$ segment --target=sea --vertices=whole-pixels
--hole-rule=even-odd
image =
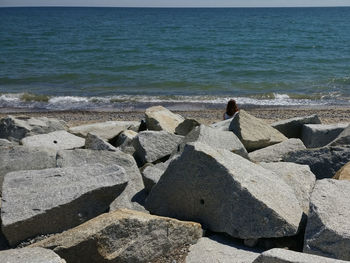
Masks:
[[[239,105],[271,106],[350,106],[350,7],[324,8],[91,8],[69,7],[32,7],[28,8],[0,8],[0,109],[55,110],[130,110],[154,104],[169,105],[173,107],[203,109],[223,105],[231,98],[236,99]]]

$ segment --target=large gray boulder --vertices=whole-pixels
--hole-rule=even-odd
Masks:
[[[322,147],[328,144],[338,137],[337,136],[350,124],[339,123],[337,124],[327,124],[329,125],[321,124],[309,124],[303,125],[302,131],[302,135],[301,137],[303,142],[307,148],[315,148]]]
[[[185,136],[190,132],[196,127],[200,125],[201,124],[197,121],[193,119],[186,119],[178,125],[175,130],[175,134]]]
[[[8,139],[10,140],[19,141],[23,138],[27,136],[38,134],[42,134],[51,132],[59,130],[63,130],[67,129],[67,124],[63,121],[52,118],[40,117],[39,118],[20,116],[16,117],[10,116],[0,119],[0,138]]]
[[[0,147],[5,147],[14,145],[13,142],[10,141],[6,139],[0,139]]]
[[[167,168],[172,159],[170,159],[165,162],[166,163],[158,163],[154,165],[150,164],[146,165],[146,166],[142,171],[142,177],[146,191],[149,193],[155,184],[157,184],[157,183],[164,172]]]
[[[104,140],[110,140],[117,136],[120,133],[128,129],[136,131],[138,130],[140,123],[141,122],[129,121],[108,121],[106,122],[89,124],[72,127],[68,131],[72,133],[82,137],[86,137],[88,133],[92,133],[98,136]]]
[[[194,244],[202,235],[202,230],[200,224],[189,222],[184,222],[169,218],[159,217],[131,210],[122,209],[102,215],[87,222],[77,227],[34,244],[30,247],[41,247],[50,248],[68,262],[83,263],[97,263],[104,262],[117,263],[124,262],[135,263],[158,262],[157,258],[171,254],[171,252],[179,249],[188,244]]]
[[[244,146],[238,138],[233,132],[227,131],[223,131],[210,127],[204,125],[200,125],[195,128],[189,133],[187,135],[184,139],[179,148],[177,152],[178,154],[181,153],[185,145],[190,142],[199,142],[204,143],[211,147],[215,149],[225,149],[232,152],[240,155],[243,157],[248,159],[248,155],[247,151]]]
[[[281,133],[277,130],[273,128],[262,120],[255,117],[249,114],[245,110],[240,110],[232,120],[230,124],[229,130],[234,132],[244,145],[248,152],[252,151],[285,141],[287,138]]]
[[[126,131],[121,132],[117,137],[114,145],[119,149],[124,152],[133,155],[135,151],[135,150],[132,144],[133,144],[133,140],[137,135],[138,133],[134,131],[130,130],[126,130]]]
[[[151,213],[180,219],[198,221],[213,232],[223,232],[235,237],[245,239],[267,237],[275,237],[290,236],[296,234],[301,220],[302,211],[292,189],[276,174],[260,166],[253,163],[238,155],[222,149],[216,150],[202,143],[187,144],[182,155],[172,161],[158,182],[153,188],[146,201],[146,207]]]
[[[135,149],[135,154],[139,161],[141,165],[147,163],[151,163],[167,157],[174,151],[181,142],[183,138],[183,136],[176,135],[165,131],[142,131],[135,137],[133,141],[133,145]]]
[[[118,150],[114,152],[108,151],[98,151],[83,149],[78,149],[74,150],[67,150],[59,151],[57,155],[57,166],[60,167],[80,166],[86,164],[92,164],[99,163],[105,165],[116,164],[124,168],[129,179],[128,184],[124,191],[116,199],[111,205],[110,209],[114,210],[118,208],[128,208],[136,210],[145,211],[142,205],[144,201],[145,195],[143,191],[144,187],[141,175],[133,157]]]
[[[4,251],[0,251],[0,262],[5,263],[66,263],[66,261],[58,256],[56,253],[49,249],[47,249],[38,247],[36,248],[30,248],[12,249]]]
[[[166,131],[170,133],[175,133],[175,130],[178,125],[184,121],[184,119],[181,115],[172,113],[172,112],[165,108],[161,106],[152,106],[154,107],[147,108],[145,112],[145,116],[147,129],[151,130],[160,131]]]
[[[290,118],[292,119],[283,120],[273,123],[272,126],[273,127],[289,138],[301,138],[302,132],[302,128],[304,124],[321,124],[321,122],[319,118],[316,114],[313,115],[300,117]]]
[[[339,146],[331,147],[330,146],[319,148],[302,150],[290,153],[283,157],[283,161],[309,165],[311,171],[315,174],[317,179],[332,178],[338,170],[348,162],[350,161],[350,145],[343,146]]]
[[[304,248],[304,252],[312,254],[345,260],[350,260],[350,205],[349,199],[350,193],[350,182],[346,180],[341,181],[330,179],[326,179],[317,181],[313,192],[311,196],[310,210],[305,235]]]
[[[329,145],[331,146],[335,146],[350,145],[350,125],[342,131],[338,136],[338,137],[333,140]]]
[[[269,250],[262,253],[253,263],[345,263],[349,261],[346,261],[338,260],[329,258],[312,255],[279,248],[276,248]]]
[[[97,135],[90,133],[88,133],[85,142],[85,149],[98,150],[116,151],[116,148],[112,145]]]
[[[21,144],[29,148],[46,148],[56,150],[61,150],[79,148],[85,146],[85,139],[74,135],[65,131],[56,131],[46,134],[42,134],[30,136],[26,137],[21,140]]]
[[[211,124],[210,127],[223,131],[230,131],[230,125],[232,121],[232,119],[228,119],[226,120],[225,120]]]
[[[225,238],[218,236],[211,236],[210,238],[206,237],[199,239],[198,243],[190,247],[190,250],[186,258],[186,263],[211,263],[215,262],[226,263],[251,263],[261,254],[256,251],[235,243]]]
[[[278,162],[282,161],[285,155],[295,151],[302,150],[306,149],[306,148],[301,140],[299,139],[292,138],[280,143],[266,147],[267,148],[260,149],[249,153],[249,157],[252,161],[257,162]]]
[[[41,170],[23,171],[17,171],[6,175],[3,184],[2,206],[1,210],[2,228],[4,234],[11,245],[15,245],[24,240],[39,235],[60,232],[80,224],[108,210],[110,204],[124,189],[128,181],[125,171],[122,167],[116,165],[104,166],[100,164],[96,164],[77,167],[53,168]]]
[[[278,175],[294,190],[296,198],[298,199],[300,206],[303,210],[304,214],[307,215],[309,211],[309,207],[310,197],[316,181],[315,175],[310,170],[309,166],[292,163],[284,162],[276,162],[274,163],[260,163],[261,166],[276,173]]]

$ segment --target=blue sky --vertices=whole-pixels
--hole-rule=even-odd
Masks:
[[[105,6],[128,7],[195,7],[260,7],[277,6],[281,7],[294,6],[350,6],[350,0],[191,0],[193,1],[187,0],[0,0],[0,6]]]

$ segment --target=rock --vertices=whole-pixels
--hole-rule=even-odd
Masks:
[[[200,125],[201,124],[197,121],[193,119],[186,119],[178,125],[175,130],[175,134],[185,136],[190,132],[196,127]]]
[[[85,139],[82,138],[69,133],[65,131],[57,131],[46,134],[42,134],[30,136],[26,137],[21,140],[21,145],[31,148],[46,148],[55,150],[59,150],[79,148],[85,146]]]
[[[311,170],[316,176],[317,179],[332,178],[339,169],[348,162],[350,161],[350,145],[346,146],[326,147],[311,149],[302,150],[290,153],[283,157],[283,161],[309,165]]]
[[[133,145],[135,149],[135,156],[139,159],[141,166],[146,163],[151,163],[167,157],[174,151],[181,142],[183,138],[183,136],[176,135],[165,131],[143,131],[136,136],[133,141]]]
[[[342,131],[338,136],[338,137],[333,140],[329,145],[331,146],[335,146],[350,145],[350,125]]]
[[[230,125],[232,121],[232,119],[226,119],[228,120],[224,120],[210,125],[210,127],[223,131],[230,131]]]
[[[187,244],[194,244],[202,235],[202,230],[199,224],[191,222],[182,222],[174,219],[154,216],[139,212],[130,210],[123,209],[101,215],[75,228],[31,245],[33,247],[43,247],[52,249],[54,251],[68,262],[84,263],[87,262],[92,263],[109,262],[113,263],[122,262],[131,262],[135,263],[148,262],[153,262],[159,257],[163,255],[167,255],[173,250],[175,250]]]
[[[302,135],[301,137],[303,142],[307,148],[315,148],[322,147],[328,144],[334,140],[348,125],[349,124],[344,124],[341,123],[337,124],[331,124],[327,125],[321,124],[309,124],[303,125],[302,131]]]
[[[249,157],[252,161],[257,162],[280,162],[286,154],[300,150],[302,150],[306,149],[306,148],[301,140],[299,139],[292,138],[280,143],[273,145],[267,147],[259,150],[254,151],[250,153],[249,152]]]
[[[116,164],[124,168],[129,178],[128,184],[122,194],[118,196],[116,200],[111,205],[111,210],[114,210],[118,208],[128,208],[136,210],[145,211],[144,207],[142,205],[145,198],[144,187],[141,175],[133,157],[124,153],[117,149],[115,152],[107,151],[96,151],[84,149],[77,149],[75,150],[67,150],[59,151],[57,155],[57,166],[59,167],[80,166],[86,164],[92,164],[99,163],[105,165]]]
[[[15,245],[28,238],[43,234],[57,233],[78,225],[108,210],[110,204],[124,189],[128,181],[124,169],[116,165],[104,166],[100,164],[96,164],[77,167],[53,168],[41,170],[23,171],[18,171],[7,174],[4,179],[3,186],[2,206],[1,210],[2,228],[4,234],[11,245]]]
[[[36,247],[38,248],[29,248],[13,249],[4,251],[0,251],[0,262],[7,263],[66,263],[66,261],[61,258],[55,253],[49,249],[47,249]]]
[[[86,137],[88,133],[92,133],[107,141],[112,139],[122,132],[129,129],[131,130],[135,130],[137,131],[140,124],[139,122],[131,121],[108,121],[106,122],[89,124],[78,126],[72,127],[68,130],[72,133],[82,137]]]
[[[202,143],[187,144],[181,156],[172,161],[158,182],[153,188],[146,200],[146,207],[151,213],[186,220],[191,220],[199,222],[212,231],[226,233],[234,237],[245,239],[267,237],[278,237],[294,235],[297,231],[302,215],[302,211],[292,189],[278,176],[272,172],[243,158],[238,155],[222,149],[216,150]]]
[[[226,263],[252,263],[260,254],[255,250],[249,249],[241,245],[239,245],[225,238],[216,235],[209,238],[208,237],[204,237],[199,240],[197,244],[191,246],[189,253],[186,258],[186,263],[211,263],[215,262]]]
[[[135,150],[132,144],[133,143],[133,139],[139,134],[136,132],[131,130],[127,130],[122,132],[116,137],[115,146],[117,147],[122,151],[131,155],[133,155],[135,151]]]
[[[304,124],[321,124],[321,122],[319,118],[316,114],[313,115],[300,117],[290,118],[292,119],[283,120],[276,122],[272,124],[272,127],[276,129],[289,138],[301,138],[302,132],[302,128]]]
[[[155,165],[152,165],[152,164],[145,167],[142,172],[142,177],[145,188],[148,193],[149,193],[155,184],[157,184],[157,183],[164,172],[168,166],[171,160],[169,160],[164,163],[159,163]]]
[[[14,144],[10,141],[6,139],[0,139],[0,147],[4,147],[13,145]]]
[[[342,181],[330,179],[326,179],[317,181],[313,192],[311,196],[310,205],[310,210],[305,235],[304,252],[317,255],[345,260],[350,260],[350,223],[349,219],[350,215],[350,204],[349,200],[350,192],[350,182],[345,180]]]
[[[350,162],[349,162],[346,164],[337,172],[333,178],[333,179],[342,180],[350,180]]]
[[[348,261],[337,260],[323,257],[312,255],[307,254],[293,251],[279,248],[275,248],[270,250],[269,250],[262,253],[253,263],[344,263]]]
[[[236,117],[232,119],[229,129],[234,132],[244,145],[248,152],[252,151],[285,141],[287,138],[281,133],[267,124],[262,120],[255,117],[249,114],[243,110],[240,110]]]
[[[147,128],[150,130],[161,131],[166,131],[170,133],[174,133],[177,126],[185,120],[182,116],[173,113],[167,109],[161,106],[152,106],[154,107],[147,108],[145,114]]]
[[[85,147],[86,149],[97,150],[103,150],[112,151],[116,151],[116,148],[112,145],[101,138],[97,135],[90,133],[88,133],[86,139],[85,143]]]
[[[227,131],[223,131],[209,127],[204,125],[200,125],[194,129],[186,136],[181,144],[177,153],[181,153],[185,145],[190,142],[199,142],[204,143],[211,147],[215,149],[225,149],[232,152],[240,155],[243,157],[248,159],[248,155],[247,151],[244,146],[238,138],[233,132]]]
[[[47,150],[43,149],[30,149],[25,147],[19,146],[14,146],[16,147],[1,148],[0,153],[0,196],[1,194],[1,188],[5,174],[13,171],[26,170],[36,170],[56,167],[56,151]]]
[[[292,163],[282,162],[276,162],[274,163],[260,163],[261,166],[276,173],[278,175],[294,190],[296,198],[298,199],[301,208],[302,208],[305,215],[308,215],[310,198],[313,189],[315,184],[316,179],[314,174],[310,170],[309,166]]]
[[[32,118],[20,116],[18,117],[8,116],[1,119],[0,122],[0,138],[9,139],[9,140],[20,141],[23,137],[29,136],[37,134],[42,134],[60,130],[64,130],[68,128],[65,122],[57,119],[42,117],[38,118],[30,117]]]

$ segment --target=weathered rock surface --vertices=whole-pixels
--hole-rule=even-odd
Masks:
[[[201,124],[197,121],[193,119],[186,119],[178,125],[175,130],[175,134],[185,136],[196,127],[200,125]]]
[[[344,263],[349,261],[345,261],[339,260],[323,257],[307,254],[305,253],[301,253],[289,250],[277,248],[276,248],[269,250],[262,253],[253,263]]]
[[[154,162],[170,155],[177,147],[181,143],[183,136],[176,135],[165,131],[143,131],[136,136],[133,141],[133,145],[135,149],[135,154],[140,161],[141,165]]]
[[[28,248],[14,249],[2,251],[0,251],[0,262],[5,263],[66,263],[66,261],[58,256],[56,253],[48,249],[38,247],[36,248]]]
[[[108,210],[110,204],[124,189],[128,181],[125,171],[122,167],[116,165],[104,166],[99,164],[77,167],[55,168],[41,170],[23,171],[17,171],[6,175],[3,184],[3,190],[1,214],[3,232],[10,244],[14,245],[28,238],[43,234],[56,233],[70,228],[80,224]]]
[[[0,119],[0,138],[8,139],[10,140],[19,141],[23,138],[27,136],[38,134],[42,134],[51,132],[59,130],[63,130],[67,129],[67,125],[64,121],[51,118],[41,117],[37,118],[31,117],[32,118],[22,116],[16,117],[10,116]]]
[[[128,184],[124,191],[117,198],[111,205],[110,209],[114,210],[118,208],[128,208],[143,211],[145,211],[142,205],[144,201],[145,195],[143,192],[144,187],[141,175],[133,157],[118,150],[114,152],[108,151],[96,151],[84,149],[78,149],[74,150],[67,150],[59,151],[57,155],[57,166],[59,167],[80,166],[86,164],[92,164],[99,163],[105,165],[116,164],[124,168],[129,178]]]
[[[345,146],[329,147],[330,146],[319,148],[302,150],[290,153],[283,157],[283,161],[309,165],[311,170],[316,176],[317,179],[332,178],[338,170],[348,162],[350,161],[350,145]]]
[[[171,160],[169,160],[164,163],[158,163],[155,165],[149,165],[143,169],[142,173],[142,177],[146,191],[149,193],[155,184],[157,184],[157,183],[164,172],[168,166]]]
[[[226,120],[225,120],[218,122],[215,123],[210,125],[210,127],[223,131],[230,131],[230,125],[232,121],[232,119],[228,119]]]
[[[0,147],[10,146],[14,144],[10,141],[6,139],[0,139]]]
[[[303,210],[303,212],[307,215],[309,211],[309,207],[310,197],[315,184],[316,179],[314,174],[310,170],[309,166],[292,163],[284,162],[277,162],[273,163],[260,163],[261,166],[276,173],[278,175],[294,190],[296,198],[298,199],[300,205]]]
[[[175,130],[178,125],[184,121],[184,119],[182,116],[173,113],[167,109],[161,106],[152,106],[154,107],[147,108],[145,114],[147,128],[150,130],[161,131],[166,131],[170,133],[175,133]]]
[[[308,116],[300,117],[298,117],[279,121],[272,124],[272,127],[276,129],[289,138],[301,138],[302,132],[302,128],[304,124],[321,124],[321,122],[319,118],[316,114]]]
[[[282,161],[285,155],[295,151],[302,150],[306,149],[306,148],[303,143],[300,139],[291,138],[283,142],[273,145],[267,147],[259,150],[254,151],[250,153],[249,152],[249,157],[252,161],[259,162],[278,162]]]
[[[46,148],[55,150],[59,150],[79,148],[85,146],[85,139],[74,135],[65,131],[56,131],[46,134],[42,134],[30,136],[26,137],[21,140],[21,145],[31,148]]]
[[[130,129],[131,130],[137,131],[139,127],[140,123],[139,122],[131,121],[108,121],[106,122],[98,123],[82,125],[80,126],[71,127],[69,130],[70,132],[79,136],[86,137],[88,133],[92,133],[107,141],[112,139],[117,136],[117,135],[123,131]]]
[[[114,144],[119,149],[124,152],[128,154],[133,155],[135,152],[135,150],[132,144],[133,144],[133,140],[138,134],[138,133],[132,130],[127,130],[122,132],[116,137],[116,141],[115,139]]]
[[[350,124],[339,123],[337,124],[331,124],[327,125],[321,124],[309,124],[303,125],[302,131],[302,135],[301,137],[303,142],[307,148],[315,148],[322,147],[328,144],[338,137],[337,136]]]
[[[248,152],[263,148],[287,140],[285,136],[277,130],[273,128],[262,120],[255,117],[249,114],[245,111],[241,110],[231,121],[229,129],[234,132],[244,145]]]
[[[234,237],[245,239],[265,237],[278,237],[294,235],[297,231],[302,215],[302,211],[292,189],[276,174],[237,155],[226,150],[215,150],[203,143],[193,143],[186,146],[181,156],[172,161],[158,182],[153,188],[146,201],[146,207],[151,213],[173,217],[180,219],[198,221],[214,232],[224,232]]]
[[[30,246],[35,246],[50,248],[58,254],[68,262],[83,263],[87,262],[92,263],[108,262],[115,263],[123,262],[136,263],[151,262],[159,257],[187,244],[194,244],[202,235],[202,230],[200,224],[189,222],[184,222],[173,219],[150,215],[130,210],[122,209],[102,215],[87,222],[75,228],[34,244]]]
[[[308,253],[323,256],[345,260],[350,260],[350,205],[349,199],[350,193],[350,182],[345,180],[342,181],[330,179],[326,179],[317,181],[313,192],[311,196],[310,206],[310,210],[305,234],[304,251]]]
[[[90,133],[88,133],[85,142],[85,147],[86,149],[97,150],[103,150],[112,151],[116,151],[116,148],[112,145],[101,138],[97,135]]]
[[[194,129],[185,137],[178,150],[177,153],[181,153],[185,145],[190,142],[199,142],[204,143],[211,147],[215,149],[225,149],[232,152],[240,155],[245,158],[248,158],[248,153],[244,146],[238,138],[233,132],[227,131],[223,131],[210,127],[204,125],[200,125]]]
[[[204,237],[199,240],[197,244],[191,246],[189,253],[186,258],[186,263],[211,263],[215,262],[226,263],[252,263],[260,254],[258,252],[236,244],[229,240],[219,236],[213,236],[209,238]]]
[[[342,131],[334,141],[333,141],[328,145],[332,146],[335,146],[350,145],[350,125]]]
[[[343,166],[335,175],[333,178],[333,179],[342,180],[349,180],[350,182],[350,162],[349,162]]]

